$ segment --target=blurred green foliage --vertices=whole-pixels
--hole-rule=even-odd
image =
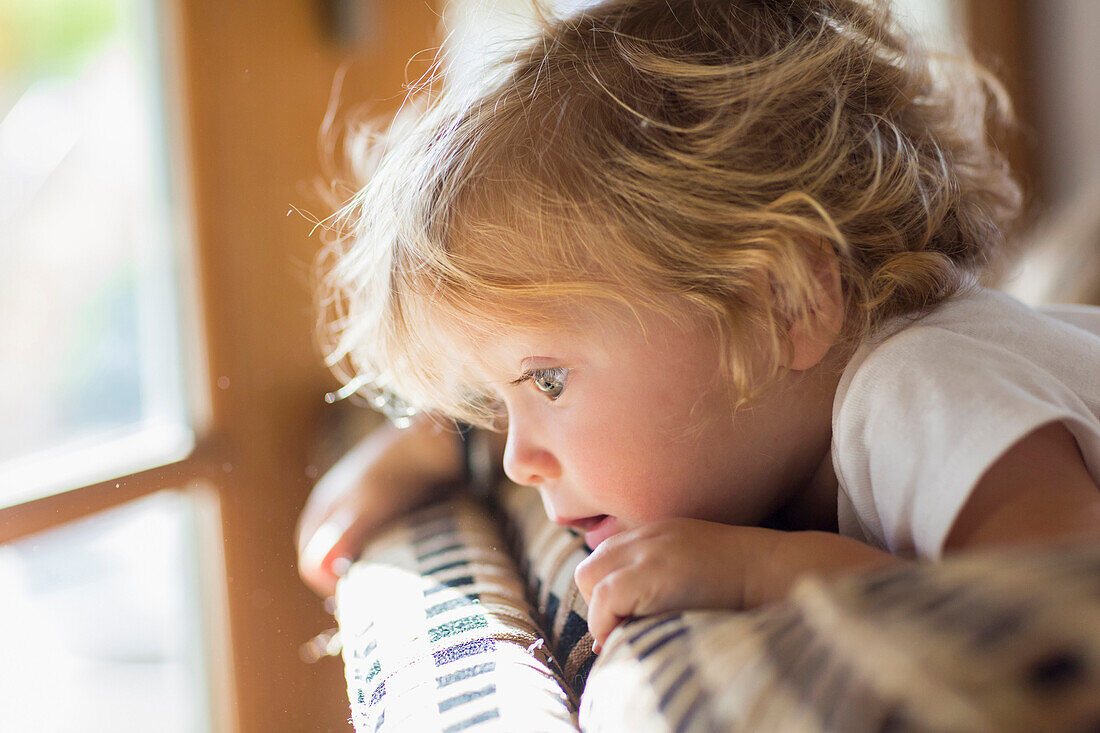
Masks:
[[[0,77],[35,77],[71,73],[77,69],[115,33],[122,13],[120,6],[122,0],[0,0]]]

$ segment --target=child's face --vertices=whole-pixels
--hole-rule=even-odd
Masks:
[[[508,410],[508,430],[504,469],[513,482],[538,488],[551,520],[581,530],[591,548],[618,532],[657,518],[685,517],[737,524],[758,524],[805,486],[827,453],[829,442],[829,402],[795,372],[752,406],[733,411],[720,368],[715,336],[701,324],[677,322],[658,314],[642,314],[646,335],[636,321],[621,319],[614,323],[589,321],[567,333],[519,333],[477,344],[478,360]]]

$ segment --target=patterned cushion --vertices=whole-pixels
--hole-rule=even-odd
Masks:
[[[574,568],[590,553],[581,537],[550,522],[536,491],[513,485],[505,485],[498,496],[499,506],[503,513],[513,554],[517,558],[540,624],[550,642],[550,650],[561,665],[567,683],[576,696],[580,696],[596,657],[592,650],[593,640],[587,625],[587,605],[573,580]]]
[[[337,610],[353,724],[358,733],[381,730],[420,732],[477,730],[575,732],[576,699],[563,684],[559,667],[548,652],[525,596],[521,578],[486,507],[464,497],[412,514],[372,543],[337,586]]]
[[[412,515],[370,546],[338,588],[339,619],[355,730],[444,731],[576,731],[576,699],[580,696],[579,727],[585,731],[925,731],[1100,731],[1100,546],[966,556],[936,564],[907,565],[823,582],[810,577],[798,584],[786,602],[748,612],[683,612],[630,621],[614,631],[597,661],[592,654],[584,602],[572,582],[573,569],[587,552],[578,536],[548,522],[535,492],[512,487],[501,492],[497,520],[486,507],[463,498]],[[507,524],[510,553],[495,528]]]
[[[591,674],[581,703],[580,722],[585,733],[604,731],[935,731],[1100,731],[1100,546],[1080,546],[1038,551],[971,555],[935,564],[899,566],[868,574],[849,576],[826,583],[810,578],[798,584],[787,602],[749,612],[693,612],[669,614],[628,622],[613,633]]]

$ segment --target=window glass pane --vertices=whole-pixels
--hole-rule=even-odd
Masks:
[[[123,507],[0,548],[0,586],[5,592],[0,608],[0,629],[4,630],[3,656],[0,660],[0,730],[57,733],[79,730],[85,733],[196,733],[212,730],[205,650],[213,647],[204,629],[212,628],[208,591],[225,576],[199,567],[199,553],[203,548],[202,495],[171,491],[159,493]],[[218,580],[198,581],[204,571]]]
[[[0,493],[5,492],[5,469],[11,462],[52,448],[55,462],[58,446],[128,435],[145,428],[182,423],[183,407],[170,230],[159,73],[153,0],[0,0],[0,314]]]

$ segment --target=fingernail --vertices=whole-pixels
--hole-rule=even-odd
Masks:
[[[330,567],[332,573],[338,577],[342,577],[346,575],[352,564],[351,558],[340,555],[331,560]]]
[[[326,558],[336,544],[347,531],[351,524],[348,518],[338,514],[329,519],[321,525],[307,543],[301,554],[301,564],[307,567],[322,567]]]

